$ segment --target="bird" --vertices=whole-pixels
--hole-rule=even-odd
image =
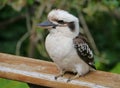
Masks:
[[[96,69],[94,63],[94,55],[92,50],[87,39],[80,31],[79,21],[77,17],[66,11],[61,9],[52,9],[48,14],[47,21],[41,22],[43,23],[39,23],[36,25],[45,29],[48,29],[49,32],[45,40],[45,46],[48,53],[48,54],[53,61],[56,65],[58,68],[60,72],[59,74],[55,76],[55,80],[56,79],[61,76],[62,76],[67,72],[71,72],[76,73],[76,75],[68,79],[67,82],[85,75],[88,73],[90,72],[88,71],[94,70]]]

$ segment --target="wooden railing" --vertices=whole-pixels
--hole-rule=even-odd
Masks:
[[[18,56],[8,54],[0,53],[0,76],[1,78],[5,78],[13,80],[16,80],[28,83],[31,83],[37,85],[49,87],[56,88],[120,88],[120,76],[119,74],[115,74],[101,71],[97,71],[91,72],[88,74],[84,76],[79,78],[80,79],[73,80],[67,83],[66,80],[70,77],[74,75],[67,74],[63,77],[61,77],[56,80],[54,79],[55,75],[59,73],[59,71],[54,63],[40,60],[38,60],[30,58]]]

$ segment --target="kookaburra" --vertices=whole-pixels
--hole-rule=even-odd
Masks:
[[[63,76],[65,72],[69,71],[77,74],[75,76],[68,79],[68,81],[69,81],[83,75],[87,74],[90,70],[95,69],[94,63],[94,59],[92,50],[91,50],[87,40],[85,36],[82,36],[84,35],[80,33],[79,22],[78,18],[74,16],[66,11],[58,9],[54,9],[56,10],[52,10],[48,15],[48,21],[38,24],[38,26],[45,28],[49,30],[49,33],[46,38],[45,45],[47,51],[51,59],[55,62],[57,66],[60,71],[60,75],[59,73],[55,78],[60,77],[58,76]]]

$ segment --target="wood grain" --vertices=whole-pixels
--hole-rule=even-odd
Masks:
[[[61,77],[56,80],[54,79],[55,75],[59,73],[59,71],[54,63],[40,60],[38,60],[30,58],[17,56],[8,54],[0,53],[0,76],[1,78],[5,78],[30,83],[39,85],[44,86],[55,88],[120,88],[120,75],[118,74],[111,73],[100,71],[95,71],[91,72],[84,76],[79,78],[80,79],[73,80],[67,83],[68,82],[66,82],[69,77],[74,76],[70,74],[67,74],[63,77]]]

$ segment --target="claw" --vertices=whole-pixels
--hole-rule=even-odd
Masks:
[[[57,78],[59,77],[55,76],[55,80],[57,80]]]
[[[80,77],[81,76],[77,73],[76,75],[68,79],[67,82],[70,82],[72,80]]]
[[[57,80],[59,76],[60,77],[64,76],[65,72],[64,70],[62,71],[56,76],[55,75],[55,80]]]
[[[71,81],[70,77],[67,81],[67,83]]]

